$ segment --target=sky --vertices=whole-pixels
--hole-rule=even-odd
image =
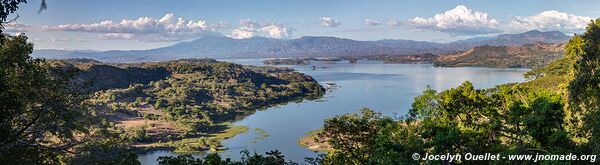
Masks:
[[[16,34],[26,34],[35,45],[35,49],[94,50],[136,50],[158,48],[207,36],[221,36],[239,39],[254,37],[263,37],[283,39],[292,39],[304,36],[329,36],[359,40],[404,39],[438,42],[450,42],[462,39],[510,33],[518,33],[531,30],[550,31],[560,31],[567,34],[581,33],[590,19],[600,18],[600,1],[596,0],[415,0],[279,0],[85,0],[47,0],[47,9],[38,13],[42,0],[29,0],[28,3],[20,6],[18,20],[5,26],[5,32]]]

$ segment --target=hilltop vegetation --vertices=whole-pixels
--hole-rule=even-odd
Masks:
[[[174,61],[150,63],[112,65],[83,63],[75,62],[75,64],[59,61],[55,65],[79,71],[74,79],[83,84],[89,84],[89,91],[94,92],[87,101],[94,107],[98,114],[128,129],[138,131],[142,137],[138,140],[139,144],[171,141],[194,137],[203,137],[228,129],[229,125],[223,123],[242,118],[247,115],[252,114],[255,110],[294,100],[317,98],[324,94],[325,89],[309,76],[285,69],[265,67],[251,67],[208,59],[188,59]],[[197,145],[196,149],[200,149],[210,146]],[[154,145],[140,145],[151,147],[161,147]]]

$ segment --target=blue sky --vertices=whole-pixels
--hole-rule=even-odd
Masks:
[[[392,0],[345,0],[216,0],[212,1],[182,0],[48,0],[48,9],[38,14],[40,0],[30,0],[28,4],[21,6],[17,23],[7,27],[7,31],[13,33],[25,32],[38,49],[78,49],[111,50],[146,49],[160,47],[209,35],[221,35],[239,39],[257,36],[274,38],[291,39],[306,36],[333,36],[358,40],[407,39],[440,42],[448,42],[478,36],[491,36],[504,33],[516,33],[536,29],[544,31],[557,30],[570,34],[581,32],[587,21],[600,16],[600,1],[594,0],[477,0],[462,1],[454,0],[424,0],[414,1]]]

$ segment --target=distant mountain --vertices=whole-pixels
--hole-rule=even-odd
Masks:
[[[539,66],[543,66],[559,58],[563,57],[564,51],[564,43],[558,44],[536,43],[534,44],[529,44],[521,46],[478,46],[463,52],[444,55],[439,56],[434,62],[434,66],[451,67],[475,66],[482,67],[509,68],[531,68]]]
[[[439,54],[462,51],[476,46],[489,45],[496,46],[529,44],[538,42],[553,43],[560,43],[565,42],[570,38],[562,33],[554,31],[548,32],[530,31],[519,34],[507,34],[485,39],[462,40],[450,43],[441,43],[407,40],[393,40],[361,41],[332,37],[319,37],[309,36],[288,40],[257,37],[245,39],[235,39],[218,36],[208,36],[193,41],[180,43],[170,46],[155,49],[145,50],[113,51],[104,51],[100,52],[90,51],[35,50],[34,57],[57,58],[87,58],[107,62],[135,62],[171,60],[185,58],[200,58],[204,57],[215,58],[240,58],[263,57],[328,57],[361,56],[389,54],[422,54],[426,53]]]
[[[39,58],[41,57],[51,59],[64,59],[70,54],[78,52],[98,52],[100,51],[86,50],[66,50],[48,49],[42,49],[40,50],[34,50],[32,54],[32,57]]]
[[[491,39],[475,42],[480,45],[502,46],[507,45],[522,45],[534,43],[562,43],[568,41],[570,37],[561,32],[557,31],[553,31],[543,32],[537,30],[534,30],[523,33],[517,34],[503,34]]]

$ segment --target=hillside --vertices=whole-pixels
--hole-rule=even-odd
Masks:
[[[426,53],[424,54],[404,55],[377,55],[362,57],[368,60],[384,61],[382,62],[386,63],[396,63],[409,64],[430,63],[435,60],[439,56],[430,53]]]
[[[93,93],[88,100],[98,114],[128,130],[136,131],[139,135],[138,146],[143,147],[172,147],[181,150],[198,150],[218,147],[218,141],[226,135],[214,135],[229,131],[228,136],[236,135],[232,129],[243,132],[244,128],[240,127],[231,127],[227,123],[244,117],[253,113],[257,110],[279,104],[297,100],[318,98],[325,93],[325,89],[315,80],[307,75],[287,69],[247,66],[208,59],[191,59],[162,62],[122,64],[81,63],[87,60],[77,60],[55,61],[55,66],[77,70],[78,74],[75,79],[82,84]],[[155,143],[161,141],[170,143]],[[196,144],[191,147],[189,143]]]
[[[360,41],[335,37],[309,36],[289,40],[258,37],[243,39],[236,39],[218,36],[209,36],[188,42],[183,42],[170,46],[147,50],[132,50],[124,51],[120,50],[108,51],[70,51],[48,50],[35,50],[33,56],[56,59],[71,58],[87,58],[107,62],[141,62],[173,60],[187,58],[248,58],[265,57],[288,58],[319,57],[335,57],[364,56],[386,54],[423,54],[427,53],[438,54],[445,54],[451,52],[463,51],[476,46],[489,45],[498,46],[532,44],[540,42],[549,43],[562,43],[567,41],[569,37],[559,32],[553,31],[547,32],[532,31],[518,34],[506,34],[495,37],[480,39],[464,40],[448,43],[442,43],[407,40],[394,40]]]
[[[536,43],[563,43],[569,40],[570,37],[561,32],[556,31],[552,31],[542,32],[537,30],[533,30],[527,32],[515,34],[504,34],[489,38],[476,38],[458,41],[454,42],[454,44],[463,44],[473,46],[481,46],[485,45],[496,46],[507,46],[511,45],[515,46]]]
[[[467,66],[486,67],[509,68],[530,68],[539,66],[543,66],[559,58],[563,57],[564,49],[564,44],[549,44],[537,43],[535,44],[531,44],[520,46],[481,46],[475,47],[463,52],[443,55],[438,57],[434,62],[434,66],[449,67],[458,67]]]

